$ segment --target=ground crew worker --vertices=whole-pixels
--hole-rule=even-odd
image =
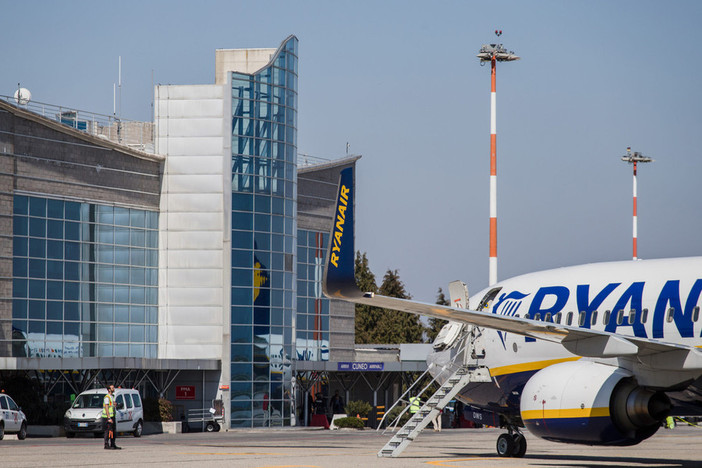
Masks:
[[[121,447],[116,446],[115,439],[116,424],[114,394],[115,389],[113,385],[108,385],[107,388],[108,392],[103,401],[102,418],[104,433],[104,449],[121,449]]]
[[[417,413],[419,410],[421,406],[421,401],[419,396],[413,396],[415,397],[410,397],[409,401],[410,403],[409,413],[413,415]]]

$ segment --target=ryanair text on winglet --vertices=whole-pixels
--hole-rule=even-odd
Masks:
[[[341,244],[344,230],[345,216],[348,205],[348,195],[350,190],[345,185],[341,185],[337,217],[333,237],[333,242],[330,260],[333,265],[338,268],[338,264],[339,256],[337,252],[340,252]]]

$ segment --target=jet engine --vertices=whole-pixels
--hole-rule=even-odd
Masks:
[[[592,445],[634,445],[653,435],[670,412],[671,402],[664,393],[639,386],[632,374],[625,369],[587,361],[575,361],[556,364],[542,369],[530,378],[523,389],[520,407],[522,420],[531,433],[547,440]]]

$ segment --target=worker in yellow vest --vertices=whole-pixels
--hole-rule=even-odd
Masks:
[[[108,392],[103,400],[102,418],[104,433],[104,449],[121,449],[121,447],[116,446],[115,439],[116,423],[114,393],[115,390],[114,385],[108,385],[107,388]]]
[[[421,407],[421,401],[419,396],[414,396],[409,399],[410,405],[409,412],[412,416],[413,415],[418,412]]]

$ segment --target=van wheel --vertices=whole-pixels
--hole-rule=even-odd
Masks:
[[[208,422],[205,428],[206,432],[214,432],[215,430],[215,423],[213,422]]]
[[[76,434],[75,432],[66,432],[66,434],[65,434],[67,438],[75,438]]]
[[[17,436],[19,440],[23,440],[26,438],[27,434],[27,426],[25,422],[24,421],[21,425],[20,431],[18,432]]]
[[[4,422],[0,422],[0,439],[1,441],[4,437]]]
[[[143,424],[141,420],[140,419],[137,423],[133,432],[134,437],[141,437],[143,430]]]
[[[217,423],[215,421],[215,427],[214,431],[217,432],[219,432],[221,428],[221,426]]]

